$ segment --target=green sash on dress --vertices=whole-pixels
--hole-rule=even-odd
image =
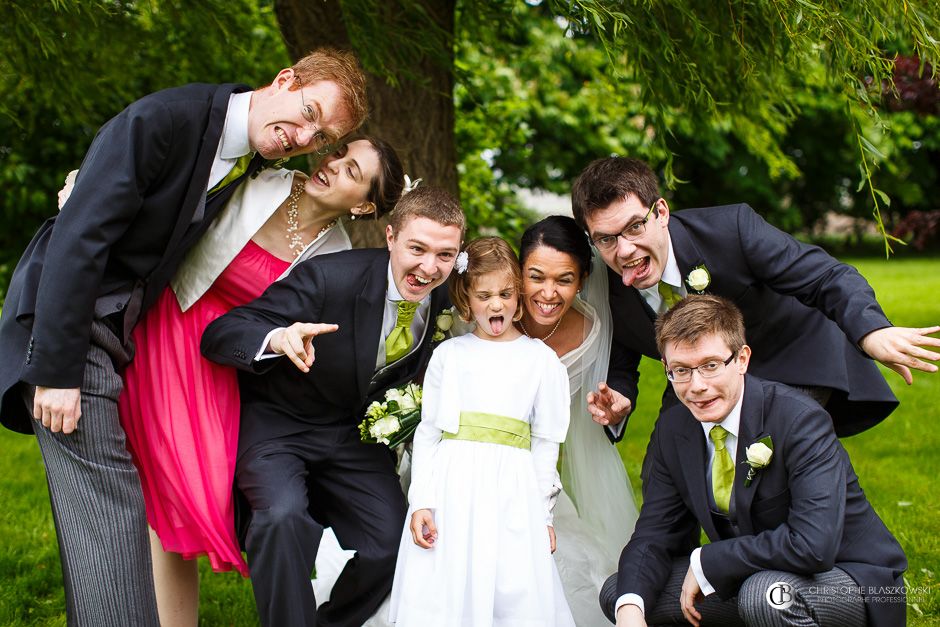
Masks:
[[[455,439],[499,444],[526,450],[530,450],[530,425],[524,421],[503,416],[479,412],[460,412],[460,426],[456,435],[445,431],[441,439]]]

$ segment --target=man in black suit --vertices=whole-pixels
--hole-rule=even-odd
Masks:
[[[621,555],[618,572],[605,583],[600,598],[603,610],[620,627],[689,621],[694,625],[811,625],[847,627],[890,627],[906,624],[902,573],[908,565],[901,547],[868,503],[847,455],[835,435],[830,417],[814,401],[787,386],[746,375],[751,358],[740,311],[729,300],[713,295],[691,295],[657,319],[657,343],[667,375],[681,403],[665,411],[657,421],[645,458],[643,484],[644,503],[633,535]],[[702,529],[711,542],[696,549]]]
[[[327,149],[328,143],[358,127],[365,115],[365,80],[353,55],[324,49],[279,72],[271,84],[251,92],[248,86],[195,84],[154,93],[134,102],[101,128],[84,158],[74,189],[58,215],[48,220],[34,237],[13,273],[0,321],[0,418],[6,427],[24,433],[35,431],[44,458],[62,558],[70,624],[119,625],[153,625],[157,624],[145,513],[139,480],[125,446],[115,403],[121,389],[119,370],[133,357],[130,333],[142,313],[155,301],[181,260],[243,178],[260,169],[262,161]]]
[[[652,327],[656,316],[685,294],[709,292],[730,298],[743,312],[749,340],[755,351],[752,373],[799,388],[817,399],[832,416],[838,436],[852,435],[879,423],[896,407],[897,401],[872,359],[879,361],[900,373],[908,384],[912,383],[910,367],[934,373],[938,367],[925,361],[940,359],[940,354],[921,347],[940,347],[940,339],[929,336],[940,328],[911,329],[891,326],[868,284],[855,269],[836,260],[817,247],[804,244],[771,226],[745,204],[685,210],[674,214],[659,193],[657,178],[644,162],[619,156],[593,161],[581,174],[571,190],[574,217],[586,230],[611,271],[609,278],[615,344],[627,354],[626,366],[611,364],[614,377],[626,375],[628,394],[618,399],[618,411],[606,413],[592,406],[596,421],[606,424],[616,438],[622,437],[623,419],[636,403],[637,366],[642,354],[659,360]],[[667,387],[664,408],[677,402]]]
[[[371,616],[390,589],[406,508],[392,452],[385,445],[361,443],[357,426],[370,402],[380,399],[388,388],[405,384],[421,372],[429,360],[436,317],[449,303],[444,285],[459,251],[465,219],[457,201],[441,189],[420,188],[405,195],[393,211],[386,231],[388,248],[355,250],[321,256],[303,263],[250,304],[235,309],[209,325],[203,336],[202,351],[206,358],[245,370],[240,377],[242,409],[236,481],[253,511],[245,540],[254,591],[263,624],[271,626],[310,625],[358,626]],[[322,531],[332,526],[342,547],[358,551],[339,576],[328,602],[317,609],[310,579]]]

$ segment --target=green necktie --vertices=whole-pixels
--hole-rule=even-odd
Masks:
[[[712,485],[715,502],[719,510],[727,514],[730,507],[730,500],[734,478],[734,464],[724,443],[729,433],[722,426],[718,425],[711,429],[709,436],[715,447],[715,453],[712,464]]]
[[[670,309],[682,299],[681,295],[674,287],[663,281],[660,281],[658,285],[658,291],[666,306],[666,310]]]
[[[409,352],[414,339],[410,327],[420,303],[405,301],[399,301],[397,305],[397,316],[395,325],[385,342],[386,358],[386,364],[390,364],[404,356]]]
[[[208,196],[224,188],[246,172],[255,153],[249,153],[238,158],[233,168],[222,180],[209,190]]]

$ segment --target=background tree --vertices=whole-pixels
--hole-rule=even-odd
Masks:
[[[889,195],[897,218],[909,210],[934,211],[939,129],[933,73],[937,61],[940,5],[924,0],[847,3],[836,0],[714,3],[707,6],[688,0],[624,1],[343,0],[311,3],[300,0],[208,0],[194,5],[177,0],[11,0],[0,5],[0,213],[0,292],[19,253],[41,220],[55,212],[55,193],[64,174],[77,165],[98,126],[140,94],[193,80],[266,83],[275,69],[320,44],[353,47],[369,73],[372,116],[366,129],[389,139],[402,151],[408,173],[459,192],[470,216],[471,234],[497,231],[512,239],[531,218],[514,197],[520,187],[563,192],[589,159],[612,153],[637,155],[656,165],[674,188],[669,194],[677,207],[745,199],[786,230],[804,229],[830,210],[866,215],[883,208]],[[876,164],[883,194],[865,186]],[[899,51],[907,55],[895,69],[894,58]],[[303,158],[291,165],[305,170]]]

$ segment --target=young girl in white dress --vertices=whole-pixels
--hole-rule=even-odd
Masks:
[[[521,276],[516,256],[502,238],[488,237],[472,241],[460,257],[450,284],[451,299],[463,320],[476,322],[475,332],[443,342],[433,353],[424,381],[422,420],[415,434],[409,516],[405,523],[391,597],[390,620],[398,626],[548,627],[574,625],[552,555],[555,545],[551,512],[561,484],[556,471],[559,444],[565,439],[569,420],[568,376],[555,353],[540,341],[523,336],[511,322],[521,316],[520,299]]]

